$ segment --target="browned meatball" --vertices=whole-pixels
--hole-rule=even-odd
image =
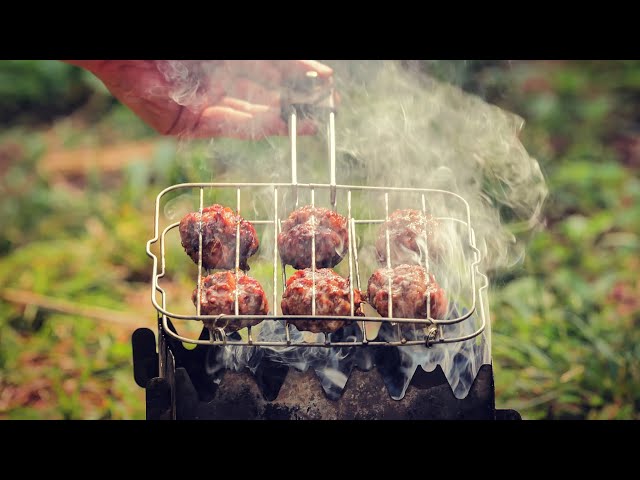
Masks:
[[[403,264],[419,264],[423,262],[423,256],[425,249],[425,235],[430,258],[435,258],[439,250],[437,243],[437,230],[440,223],[430,215],[424,215],[422,211],[409,209],[395,210],[380,227],[375,245],[379,262],[386,265],[387,257],[386,229],[389,229],[389,242],[392,266]]]
[[[240,238],[239,267],[243,270],[248,270],[247,258],[254,254],[258,249],[259,244],[256,232],[252,224],[234,213],[232,209],[216,204],[203,209],[202,216],[197,212],[190,213],[183,217],[180,223],[179,228],[181,243],[187,253],[197,265],[199,248],[199,232],[202,225],[202,266],[207,269],[235,269],[236,253],[236,240],[237,222],[240,222]]]
[[[348,280],[335,273],[329,268],[316,270],[315,274],[316,296],[316,315],[335,316],[351,316],[350,291],[350,284]],[[287,280],[286,289],[281,304],[283,315],[312,315],[312,270],[309,268],[298,271]],[[352,322],[339,320],[331,321],[310,318],[291,320],[291,323],[301,330],[309,331],[314,333],[325,332],[334,332]],[[354,316],[363,316],[361,308],[362,298],[361,293],[354,288]]]
[[[236,275],[230,271],[222,271],[202,278],[200,301],[200,311],[201,315],[235,314],[235,303]],[[258,281],[238,270],[238,297],[239,315],[267,315],[269,310],[268,302],[265,292]],[[225,332],[232,332],[245,327],[257,325],[262,319],[241,319],[239,320],[231,320],[225,328]],[[223,317],[213,326],[214,321],[207,320],[203,321],[207,327],[223,327],[228,320]],[[192,295],[192,302],[197,306],[198,289],[197,286]]]
[[[310,268],[312,261],[312,240],[315,232],[315,248],[316,268],[329,268],[338,264],[344,256],[348,248],[348,240],[347,219],[334,211],[320,207],[305,206],[294,211],[282,224],[282,231],[278,237],[278,247],[283,262],[297,269]]]
[[[427,295],[430,299],[431,317],[437,319],[443,319],[447,312],[447,301],[444,290],[437,284],[432,274],[427,275],[426,269],[418,265],[401,265],[392,269],[384,268],[376,270],[370,278],[368,284],[368,294],[369,302],[378,312],[382,317],[388,317],[389,277],[391,277],[392,305],[392,314],[394,318],[410,318],[425,319],[427,315]]]

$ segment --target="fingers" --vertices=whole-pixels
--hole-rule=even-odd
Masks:
[[[316,72],[320,78],[330,78],[333,74],[333,70],[329,67],[317,61],[311,60],[294,60],[292,61],[279,61],[277,62],[280,69],[284,76],[303,76],[310,72]]]
[[[262,105],[256,105],[233,98],[226,98],[218,105],[207,108],[189,133],[192,138],[226,137],[250,140],[257,140],[269,136],[288,135],[288,126],[280,116],[280,110]],[[299,122],[297,130],[297,135],[307,135],[315,133],[316,129],[314,122],[307,120]]]
[[[310,72],[315,72],[320,79],[330,79],[334,71],[329,67],[319,62],[311,60],[237,60],[224,61],[208,72],[209,90],[216,88],[223,93],[221,97],[210,97],[214,103],[204,109],[190,131],[191,136],[200,138],[211,137],[228,137],[244,139],[259,139],[267,136],[280,135],[288,135],[288,126],[281,116],[281,89],[285,80],[302,78]],[[317,129],[314,121],[310,120],[299,121],[297,135],[307,135],[315,133]]]
[[[273,114],[268,107],[260,105],[256,106],[237,99],[225,99],[222,103],[226,104],[209,107],[203,111],[198,121],[189,133],[189,136],[196,138],[225,137],[256,140],[266,136],[283,134],[283,125],[285,134],[287,129],[281,119],[282,125],[277,122]]]
[[[329,79],[333,74],[333,70],[329,67],[319,62],[312,60],[234,60],[232,61],[226,61],[224,66],[226,73],[232,77],[243,76],[255,82],[258,82],[272,89],[282,86],[285,79],[291,79],[302,78],[310,72],[316,72],[319,78],[324,79]]]
[[[281,71],[277,64],[273,61],[265,60],[233,60],[225,62],[225,68],[228,74],[233,77],[238,78],[238,76],[242,76],[271,88],[278,88],[282,83],[283,76]]]
[[[238,138],[237,132],[249,129],[254,116],[250,113],[240,111],[228,106],[218,106],[208,107],[203,111],[198,121],[189,133],[189,136],[200,138],[228,136]]]
[[[252,114],[258,114],[267,112],[270,106],[261,104],[256,104],[237,98],[227,96],[222,99],[219,103],[220,106],[229,107],[237,111]]]
[[[280,91],[266,88],[265,86],[246,78],[239,78],[230,85],[227,93],[228,95],[236,98],[240,98],[252,103],[272,106],[276,106],[280,105]]]
[[[282,118],[279,110],[271,109],[269,111],[255,115],[254,118],[254,124],[253,139],[260,138],[267,136],[285,136],[289,134],[289,128],[287,124]],[[297,125],[297,135],[309,135],[315,133],[316,129],[315,122],[308,120],[302,120]]]

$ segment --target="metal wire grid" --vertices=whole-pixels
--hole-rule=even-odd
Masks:
[[[297,165],[297,109],[292,107],[288,118],[291,156],[291,183],[186,183],[168,187],[157,195],[155,209],[154,237],[147,244],[147,253],[153,260],[151,301],[158,312],[160,322],[165,333],[185,343],[208,345],[227,345],[281,347],[345,347],[371,345],[388,346],[430,345],[466,341],[478,336],[484,331],[486,323],[483,293],[488,286],[488,278],[477,269],[482,257],[475,243],[475,234],[471,225],[469,203],[462,197],[447,190],[389,187],[336,185],[336,172],[335,111],[328,110],[326,129],[330,179],[329,184],[313,183],[303,184],[298,182]],[[202,219],[205,189],[236,189],[236,214],[240,217],[241,189],[268,189],[272,191],[273,205],[273,219],[250,219],[251,224],[273,226],[273,306],[270,316],[256,315],[239,315],[238,289],[235,290],[234,315],[201,315],[198,300],[195,315],[174,314],[166,309],[166,293],[159,284],[159,279],[166,274],[165,250],[167,232],[179,226],[179,222],[172,223],[159,232],[161,198],[166,194],[179,189],[199,189],[199,211]],[[387,317],[354,316],[354,282],[361,291],[360,269],[357,248],[355,248],[356,224],[380,224],[389,219],[389,193],[418,193],[421,199],[420,209],[426,219],[426,196],[433,194],[449,195],[461,201],[464,208],[464,218],[444,217],[434,217],[438,220],[457,222],[467,229],[468,245],[474,253],[474,260],[467,266],[472,295],[472,303],[467,312],[455,318],[441,319],[431,318],[430,301],[427,301],[427,318],[394,318],[393,313],[393,301],[391,293],[391,275],[388,280],[389,298]],[[332,334],[324,334],[324,341],[295,341],[291,339],[289,320],[308,319],[309,316],[277,315],[278,282],[277,277],[279,257],[277,239],[280,227],[280,216],[278,210],[279,191],[284,189],[291,190],[295,199],[295,208],[299,207],[299,190],[310,190],[311,204],[315,208],[315,194],[317,190],[328,190],[332,208],[336,211],[337,191],[346,191],[347,199],[349,283],[350,287],[350,316],[322,316],[316,314],[316,249],[315,234],[312,238],[312,317],[317,321],[358,321],[361,328],[363,339],[350,341],[331,341]],[[249,326],[247,340],[228,340],[223,327],[235,319],[261,319],[265,321],[284,320],[285,334],[282,341],[255,341]],[[384,196],[385,219],[357,219],[352,216],[352,192],[373,192]],[[179,320],[214,320],[217,326],[220,320],[226,321],[223,326],[211,330],[209,340],[192,339],[176,334],[168,325],[168,318]],[[383,341],[368,338],[364,322],[391,322],[397,326],[397,340]],[[464,336],[445,338],[443,326],[456,324],[467,320],[478,310],[481,325],[472,333]],[[415,340],[405,338],[400,327],[405,324],[418,325],[429,328],[425,339]],[[199,244],[197,292],[199,299],[202,287],[202,227],[199,231]],[[236,227],[235,272],[239,272],[240,244],[240,221]],[[387,267],[391,268],[390,239],[388,228],[386,234],[386,249]],[[424,264],[426,271],[430,271],[426,228],[424,242],[425,247]],[[150,248],[160,239],[160,262]],[[286,267],[282,265],[282,290],[286,285]],[[475,274],[483,278],[484,284],[477,288]],[[160,294],[160,304],[157,300],[156,292]],[[481,308],[476,308],[478,301]]]
[[[393,346],[418,345],[459,342],[469,340],[479,335],[484,331],[486,323],[482,294],[488,285],[487,277],[477,269],[481,256],[475,244],[475,234],[471,227],[468,203],[457,194],[443,190],[407,188],[393,188],[321,184],[265,183],[186,183],[169,187],[159,194],[156,200],[154,236],[147,244],[147,254],[153,259],[152,302],[161,317],[164,332],[179,340],[191,344],[284,347],[292,346],[307,347],[340,347],[370,345]],[[199,210],[201,214],[204,207],[204,189],[234,189],[236,193],[236,214],[240,217],[241,190],[254,188],[271,189],[273,199],[273,219],[252,219],[251,223],[273,229],[273,284],[272,293],[273,303],[270,315],[239,315],[238,290],[235,290],[234,315],[201,315],[199,300],[194,315],[177,314],[167,310],[167,294],[158,282],[166,274],[165,249],[167,233],[178,226],[179,222],[172,223],[160,232],[160,207],[162,197],[169,192],[180,189],[199,189]],[[389,193],[408,192],[417,193],[421,200],[421,209],[426,218],[426,196],[434,193],[454,196],[462,202],[466,209],[466,220],[450,217],[434,217],[440,221],[457,222],[464,227],[468,235],[468,245],[473,252],[474,260],[467,265],[472,298],[468,312],[454,318],[436,319],[431,316],[430,301],[427,301],[427,318],[397,318],[393,316],[393,297],[389,294],[388,317],[355,316],[354,288],[361,290],[360,268],[357,249],[355,245],[356,225],[380,224],[389,219]],[[349,316],[316,315],[315,283],[316,257],[315,236],[312,236],[312,316],[315,321],[341,320],[360,323],[363,338],[350,341],[331,341],[332,334],[324,334],[324,341],[296,341],[291,338],[289,320],[308,319],[308,315],[277,315],[279,251],[277,239],[280,228],[278,205],[279,192],[284,189],[299,190],[306,189],[310,191],[311,205],[315,207],[315,194],[316,190],[345,191],[347,199],[348,247],[348,261],[351,309]],[[240,319],[284,320],[285,334],[281,341],[255,341],[249,326],[247,340],[231,340],[225,335],[224,328],[229,322]],[[372,191],[384,196],[385,219],[354,218],[352,210],[352,192]],[[215,325],[223,325],[213,329],[209,340],[192,339],[173,332],[168,325],[168,318],[179,320],[213,320]],[[364,322],[393,322],[397,328],[397,340],[385,341],[368,339]],[[481,324],[473,333],[463,336],[446,338],[441,327],[467,321],[477,310]],[[426,328],[428,332],[424,339],[405,339],[401,327],[404,323]],[[198,281],[198,299],[202,288],[202,227],[199,232]],[[240,232],[240,222],[236,226],[235,273],[239,272]],[[387,267],[391,269],[390,238],[386,230]],[[152,246],[160,240],[160,259],[152,251]],[[286,269],[282,264],[282,292],[286,285]],[[476,286],[476,273],[484,279],[484,285]],[[429,271],[428,250],[424,255],[425,269]],[[389,293],[391,290],[391,276],[389,276]],[[157,298],[156,292],[160,293],[160,304]],[[428,246],[425,230],[424,243]]]

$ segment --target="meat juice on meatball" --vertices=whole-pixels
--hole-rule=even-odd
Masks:
[[[439,222],[429,214],[425,215],[422,211],[410,209],[395,210],[379,229],[375,245],[378,261],[382,264],[387,263],[387,246],[386,231],[389,231],[390,262],[392,266],[404,264],[421,264],[425,250],[425,233],[426,235],[426,247],[429,251],[429,256],[434,259],[437,255],[439,250],[436,240]]]
[[[282,222],[282,230],[278,237],[278,247],[281,258],[285,265],[291,265],[296,269],[302,269],[311,267],[312,261],[312,240],[315,234],[315,252],[316,268],[332,268],[341,261],[348,249],[348,223],[345,217],[331,210],[320,207],[305,206],[296,210],[289,215],[288,219]]]
[[[433,319],[443,319],[447,313],[448,305],[444,290],[437,283],[433,275],[428,273],[424,267],[417,265],[401,265],[394,268],[381,268],[375,271],[368,281],[368,294],[369,302],[381,316],[388,317],[389,299],[389,279],[391,279],[392,317],[397,318],[408,318],[427,319],[427,297],[430,302],[430,314]]]
[[[267,297],[259,282],[241,271],[237,271],[237,284],[235,272],[229,271],[220,271],[202,278],[200,298],[200,315],[218,315],[222,314],[235,315],[235,298],[236,284],[238,288],[238,297],[239,315],[267,315],[269,310]],[[216,321],[212,320],[204,320],[205,325],[210,329],[214,327],[225,327],[225,332],[232,332],[250,326],[258,325],[263,319],[228,319],[224,317]],[[197,307],[198,289],[197,286],[192,294],[192,301]]]
[[[350,281],[342,277],[329,268],[315,270],[315,285],[316,315],[329,316],[351,316]],[[283,315],[312,315],[312,307],[313,273],[311,268],[296,271],[287,281],[281,304]],[[322,320],[310,318],[308,319],[293,319],[289,321],[299,330],[317,333],[323,332],[332,333],[352,322],[340,320]],[[364,316],[361,307],[363,301],[361,293],[354,288],[354,316]]]
[[[216,204],[203,209],[202,215],[198,212],[192,212],[183,217],[179,225],[181,243],[186,252],[196,264],[198,263],[199,249],[199,234],[202,229],[202,266],[207,269],[234,269],[236,260],[236,243],[237,223],[240,223],[239,267],[243,270],[250,270],[246,260],[258,250],[259,244],[255,229],[252,224],[238,215],[230,208]]]

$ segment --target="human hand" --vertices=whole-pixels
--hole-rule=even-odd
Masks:
[[[333,72],[331,68],[319,62],[308,60],[230,60],[180,61],[158,60],[71,60],[65,61],[89,70],[100,79],[114,96],[161,134],[197,138],[228,137],[247,139],[257,139],[272,135],[287,135],[288,127],[281,117],[280,97],[282,88],[289,82],[304,78],[307,72],[316,72],[320,82],[331,83]],[[298,134],[310,134],[316,130],[311,120],[301,120],[298,125]]]

